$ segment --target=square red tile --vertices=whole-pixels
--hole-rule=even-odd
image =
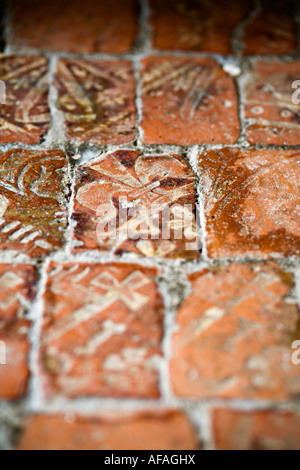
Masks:
[[[3,55],[0,59],[0,81],[4,83],[1,85],[0,124],[0,144],[13,143],[36,144],[40,142],[41,138],[48,130],[50,123],[50,115],[48,101],[48,63],[47,59],[41,56]]]
[[[58,103],[58,108],[64,112],[68,138],[78,141],[92,143],[97,145],[129,143],[135,139],[136,135],[135,81],[133,69],[131,63],[127,61],[92,61],[75,59],[71,60],[62,60],[58,62],[55,82],[57,87],[59,96]]]
[[[242,39],[244,46],[244,55],[255,54],[265,54],[272,55],[291,54],[296,52],[297,48],[297,21],[296,2],[292,0],[261,0],[255,10],[253,10],[251,17],[249,17],[244,29],[244,33]]]
[[[215,144],[219,143],[232,144],[238,140],[240,133],[237,96],[234,80],[213,59],[207,58],[202,59],[174,57],[150,57],[143,60],[142,75],[142,105],[143,117],[142,121],[143,139],[144,144],[175,144],[183,146],[206,143]]]
[[[44,300],[44,313],[41,342],[40,359],[40,372],[46,395],[50,398],[57,396],[72,398],[89,396],[123,398],[159,398],[158,370],[161,353],[161,342],[163,334],[163,308],[162,299],[154,279],[159,272],[155,269],[146,269],[133,265],[78,264],[74,263],[58,264],[52,263],[48,271],[48,280]]]
[[[84,54],[102,52],[112,54],[121,54],[130,52],[135,44],[138,32],[139,9],[137,0],[100,0],[85,0],[84,6],[80,0],[54,0],[50,2],[42,2],[38,0],[19,0],[10,2],[10,18],[8,40],[8,45],[26,48],[68,52]]]
[[[250,11],[251,2],[247,0],[241,2],[238,0],[231,0],[230,4],[224,0],[212,0],[208,1],[202,0],[150,0],[151,16],[151,23],[153,34],[153,46],[160,50],[195,51],[212,52],[226,55],[233,53],[232,46],[232,36],[235,29]]]
[[[246,150],[234,148],[228,148],[206,152],[200,156],[199,167],[202,184],[204,212],[206,219],[206,247],[209,258],[228,258],[281,259],[287,256],[299,256],[300,252],[299,199],[300,194],[299,183],[300,172],[299,157],[299,150]]]
[[[178,410],[161,409],[136,412],[123,412],[107,411],[101,415],[85,416],[75,415],[74,420],[71,424],[63,415],[49,415],[43,414],[28,416],[18,447],[19,450],[105,450],[109,449],[120,450],[144,450],[146,441],[148,450],[198,450],[198,439],[194,428],[185,414]]]
[[[292,342],[298,338],[299,314],[299,307],[288,299],[294,287],[293,276],[274,263],[258,264],[249,264],[245,265],[234,264],[224,267],[219,266],[191,275],[192,293],[184,302],[177,314],[177,322],[178,328],[173,338],[172,357],[170,366],[172,387],[176,396],[192,399],[218,398],[223,399],[256,400],[268,400],[272,402],[283,402],[298,399],[300,390],[300,367],[292,363]]]
[[[283,411],[272,409],[257,411],[242,411],[223,408],[213,409],[212,417],[215,443],[218,450],[277,450],[299,450],[300,446],[300,416],[298,412],[290,411]]]
[[[73,218],[74,222],[73,235],[75,253],[90,250],[99,250],[105,252],[111,252],[117,255],[128,254],[150,257],[194,259],[200,257],[195,206],[195,177],[184,159],[175,155],[153,156],[145,156],[137,152],[124,150],[109,154],[96,162],[82,166],[78,170]]]
[[[68,165],[65,155],[59,150],[40,151],[15,149],[5,152],[0,152],[0,251],[8,251],[13,254],[25,254],[34,258],[42,257],[63,247],[64,243],[64,234],[67,224],[66,195],[68,191]]]
[[[285,62],[276,60],[269,60],[255,62],[248,73],[246,81],[245,92],[245,116],[250,122],[247,128],[247,138],[250,143],[254,145],[258,144],[273,145],[300,145],[300,122],[299,89],[298,82],[300,75],[300,61]]]

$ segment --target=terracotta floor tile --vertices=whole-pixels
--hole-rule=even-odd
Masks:
[[[300,194],[299,183],[300,170],[299,163],[299,152],[295,150],[241,150],[233,148],[227,148],[222,150],[210,151],[200,156],[199,167],[205,195],[204,208],[206,219],[206,244],[209,257],[214,258],[239,258],[251,257],[255,259],[282,258],[287,256],[300,254],[299,199]]]
[[[198,446],[197,437],[194,429],[185,414],[179,411],[168,410],[150,411],[141,412],[107,412],[101,416],[86,417],[82,416],[76,416],[74,422],[70,422],[61,415],[37,415],[29,417],[26,422],[19,446],[19,450],[80,450],[105,450],[109,449],[120,450],[166,450],[196,450]]]
[[[244,34],[242,40],[245,46],[244,50],[244,54],[275,54],[279,55],[293,53],[297,51],[297,38],[296,3],[292,0],[262,0],[260,3],[260,8],[250,19],[244,30]]]
[[[297,89],[293,89],[292,86],[300,77],[300,61],[282,62],[275,60],[269,61],[259,61],[252,67],[247,76],[245,104],[245,114],[250,123],[247,128],[247,139],[251,144],[280,145],[300,145],[300,111],[299,104],[293,103],[293,95],[297,93]]]
[[[88,396],[124,398],[159,398],[158,380],[158,368],[161,352],[160,345],[163,333],[163,309],[162,300],[155,282],[155,276],[159,273],[154,269],[144,269],[134,265],[107,265],[66,263],[68,264],[51,264],[45,296],[45,306],[40,357],[40,367],[46,394],[50,397],[57,395],[74,398]]]
[[[143,60],[142,81],[142,99],[143,115],[142,126],[145,144],[166,144],[189,145],[205,143],[231,143],[235,143],[239,137],[240,127],[238,118],[237,97],[234,81],[215,61],[209,58],[199,59],[173,57],[151,57]]]
[[[242,2],[238,0],[233,0],[229,3],[224,0],[212,0],[208,1],[202,0],[151,0],[150,5],[152,10],[151,21],[153,32],[153,43],[154,47],[161,50],[198,51],[210,52],[222,54],[232,54],[232,36],[235,29],[246,16],[250,9],[251,2],[247,0]]]
[[[73,237],[77,246],[73,251],[78,252],[90,250],[110,251],[118,255],[132,253],[138,256],[194,259],[200,256],[195,213],[195,194],[194,189],[195,177],[184,159],[175,155],[155,156],[143,156],[137,152],[123,150],[110,154],[97,162],[81,166],[78,170],[73,218],[74,222]],[[171,215],[164,224],[161,214],[165,214],[175,206],[181,214],[175,215],[176,221]],[[158,219],[153,221],[153,232],[150,227],[153,214],[160,214]],[[128,219],[128,224],[122,219],[125,215]],[[186,211],[185,216],[181,211]]]
[[[91,61],[75,59],[73,60],[60,60],[57,65],[56,84],[59,94],[58,107],[65,115],[68,139],[100,145],[109,144],[123,144],[134,140],[136,136],[135,82],[133,69],[129,61]]]
[[[49,150],[49,151],[12,150],[5,152],[0,152],[0,251],[8,250],[14,254],[22,253],[32,257],[41,257],[62,248],[64,244],[64,234],[67,224],[66,193],[68,189],[67,168],[67,162],[64,154],[60,151]]]
[[[125,2],[121,0],[85,0],[84,4],[79,0],[54,0],[45,3],[38,0],[10,0],[10,26],[8,40],[9,46],[15,46],[55,51],[64,51],[76,53],[93,53],[102,52],[116,54],[130,52],[136,40],[138,32],[138,4],[136,0],[129,0]]]
[[[50,123],[50,116],[48,102],[48,62],[46,58],[39,56],[10,55],[0,57],[0,79],[5,85],[5,104],[0,104],[0,144],[15,143],[36,144],[40,142],[41,138],[48,130]]]
[[[217,267],[191,275],[192,293],[184,302],[177,315],[177,329],[173,341],[171,365],[171,380],[175,396],[193,399],[215,398],[249,400],[268,400],[272,402],[282,402],[298,398],[300,391],[300,368],[292,363],[292,342],[299,337],[299,309],[296,304],[287,299],[293,288],[293,277],[276,264],[252,264],[246,265],[232,264],[227,267]]]
[[[300,418],[299,413],[278,411],[274,410],[246,412],[227,409],[215,409],[213,413],[213,424],[216,446],[220,450],[299,450],[300,446]]]

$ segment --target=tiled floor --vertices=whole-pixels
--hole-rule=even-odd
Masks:
[[[260,1],[148,0],[97,0],[75,1],[1,0],[0,38],[4,45],[0,61],[0,239],[0,449],[155,449],[160,450],[200,449],[300,449],[300,166],[300,19],[300,6],[297,1]],[[153,218],[154,206],[160,215]]]

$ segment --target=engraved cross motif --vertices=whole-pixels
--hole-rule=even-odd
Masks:
[[[81,304],[68,316],[56,321],[55,330],[49,334],[46,341],[50,342],[57,339],[91,320],[104,310],[108,308],[117,301],[121,301],[128,308],[132,311],[136,312],[146,305],[148,297],[136,291],[152,282],[145,275],[140,272],[136,271],[127,277],[124,281],[120,282],[109,272],[105,272],[91,280],[87,280],[90,270],[87,268],[73,274],[73,270],[56,275],[56,281],[51,290],[56,294],[66,297],[70,283],[76,284],[76,288],[74,291],[74,299]],[[87,285],[83,285],[82,280],[85,280]],[[104,289],[105,293],[99,291]]]
[[[137,271],[132,274],[124,281],[120,283],[111,273],[104,273],[90,283],[106,291],[105,297],[109,298],[113,302],[120,299],[130,310],[137,311],[146,304],[148,299],[147,296],[141,294],[136,291],[149,283],[149,279],[141,273]]]

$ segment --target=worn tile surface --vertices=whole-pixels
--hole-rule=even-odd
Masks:
[[[257,259],[274,258],[283,258],[290,255],[300,255],[299,200],[300,193],[299,182],[300,170],[299,161],[299,152],[295,150],[243,150],[231,148],[221,150],[210,151],[200,156],[199,167],[203,188],[205,195],[204,208],[206,219],[206,241],[209,258],[218,258],[252,257]]]
[[[189,145],[205,143],[234,143],[238,140],[240,130],[237,105],[237,96],[233,79],[213,60],[209,58],[198,59],[173,57],[151,57],[143,60],[142,81],[142,97],[143,115],[142,126],[145,144],[166,144]]]
[[[291,362],[291,344],[299,335],[299,310],[295,303],[286,300],[293,287],[293,277],[276,264],[269,264],[252,264],[244,265],[232,264],[224,268],[208,269],[190,276],[193,291],[179,310],[177,316],[178,329],[173,340],[171,367],[171,379],[174,393],[178,396],[188,398],[215,398],[265,400],[276,402],[298,399],[300,391],[300,368]]]
[[[65,115],[68,138],[100,145],[107,144],[121,144],[129,142],[135,139],[136,133],[135,84],[133,69],[129,61],[108,61],[62,60],[58,62],[55,82],[59,93],[58,108],[63,111]]]
[[[150,4],[152,12],[151,19],[151,23],[153,30],[153,39],[154,47],[161,50],[196,51],[212,52],[222,54],[232,54],[232,35],[234,30],[244,18],[248,12],[251,2],[247,0],[243,2],[236,0],[230,1],[230,14],[225,13],[228,9],[228,2],[221,0],[206,1],[204,0],[151,0]]]
[[[163,331],[163,319],[162,300],[154,280],[157,274],[157,270],[145,269],[133,265],[51,264],[46,291],[44,298],[45,306],[40,356],[40,367],[46,394],[50,397],[61,395],[72,398],[86,396],[108,397],[155,398],[159,397],[158,380],[158,366],[161,353],[160,347]]]
[[[197,240],[196,218],[194,212],[195,207],[194,176],[184,159],[175,155],[155,156],[144,156],[139,153],[125,150],[110,154],[95,163],[84,165],[78,169],[74,211],[73,215],[74,223],[73,235],[77,246],[74,251],[95,250],[111,251],[118,255],[125,253],[134,253],[140,256],[196,259],[199,255]],[[180,212],[164,220],[162,214],[176,205]],[[159,215],[158,219],[154,219],[155,214]],[[186,211],[185,217],[182,211]],[[124,216],[128,221],[127,225]]]
[[[297,23],[296,2],[292,0],[263,0],[259,2],[259,8],[254,9],[252,14],[247,23],[244,30],[244,34],[242,40],[244,44],[244,54],[275,54],[279,55],[293,53],[297,51]]]
[[[19,265],[15,266],[0,264],[0,355],[1,359],[0,364],[0,399],[13,400],[22,398],[27,391],[29,375],[29,355],[30,345],[28,336],[31,324],[26,318],[26,314],[30,305],[34,298],[36,277],[35,267],[27,265]]]
[[[0,251],[8,250],[13,253],[22,253],[32,257],[44,256],[63,247],[64,242],[64,231],[67,225],[66,194],[68,182],[67,177],[67,162],[64,154],[60,151],[53,150],[49,151],[12,150],[5,152],[0,152]]]
[[[292,88],[293,84],[299,80],[300,74],[300,61],[284,62],[276,60],[269,61],[259,61],[254,64],[248,74],[246,83],[245,114],[249,122],[247,129],[247,139],[251,144],[280,145],[300,145],[300,114],[298,86]]]
[[[197,437],[194,429],[185,414],[179,411],[168,410],[154,411],[149,410],[142,412],[107,412],[101,416],[94,415],[93,417],[75,416],[74,421],[70,423],[63,415],[36,415],[28,418],[19,445],[19,450],[75,450],[79,448],[83,450],[105,450],[109,449],[120,450],[144,450],[146,446],[148,450],[196,450],[198,446]]]
[[[39,56],[5,55],[0,57],[0,79],[5,85],[5,103],[0,103],[0,143],[14,143],[37,144],[48,129],[50,124],[50,116],[48,102],[48,62],[46,58]]]
[[[247,412],[224,409],[215,409],[213,413],[213,426],[216,445],[219,450],[299,450],[300,446],[300,415],[296,412],[288,412],[272,410]]]
[[[121,0],[85,0],[84,4],[79,0],[54,0],[50,2],[41,2],[37,0],[20,0],[16,1],[10,0],[10,19],[8,39],[8,45],[13,46],[54,51],[63,51],[77,53],[95,53],[100,52],[118,54],[130,52],[135,42],[138,31],[138,9],[136,0],[129,0],[125,2]]]

